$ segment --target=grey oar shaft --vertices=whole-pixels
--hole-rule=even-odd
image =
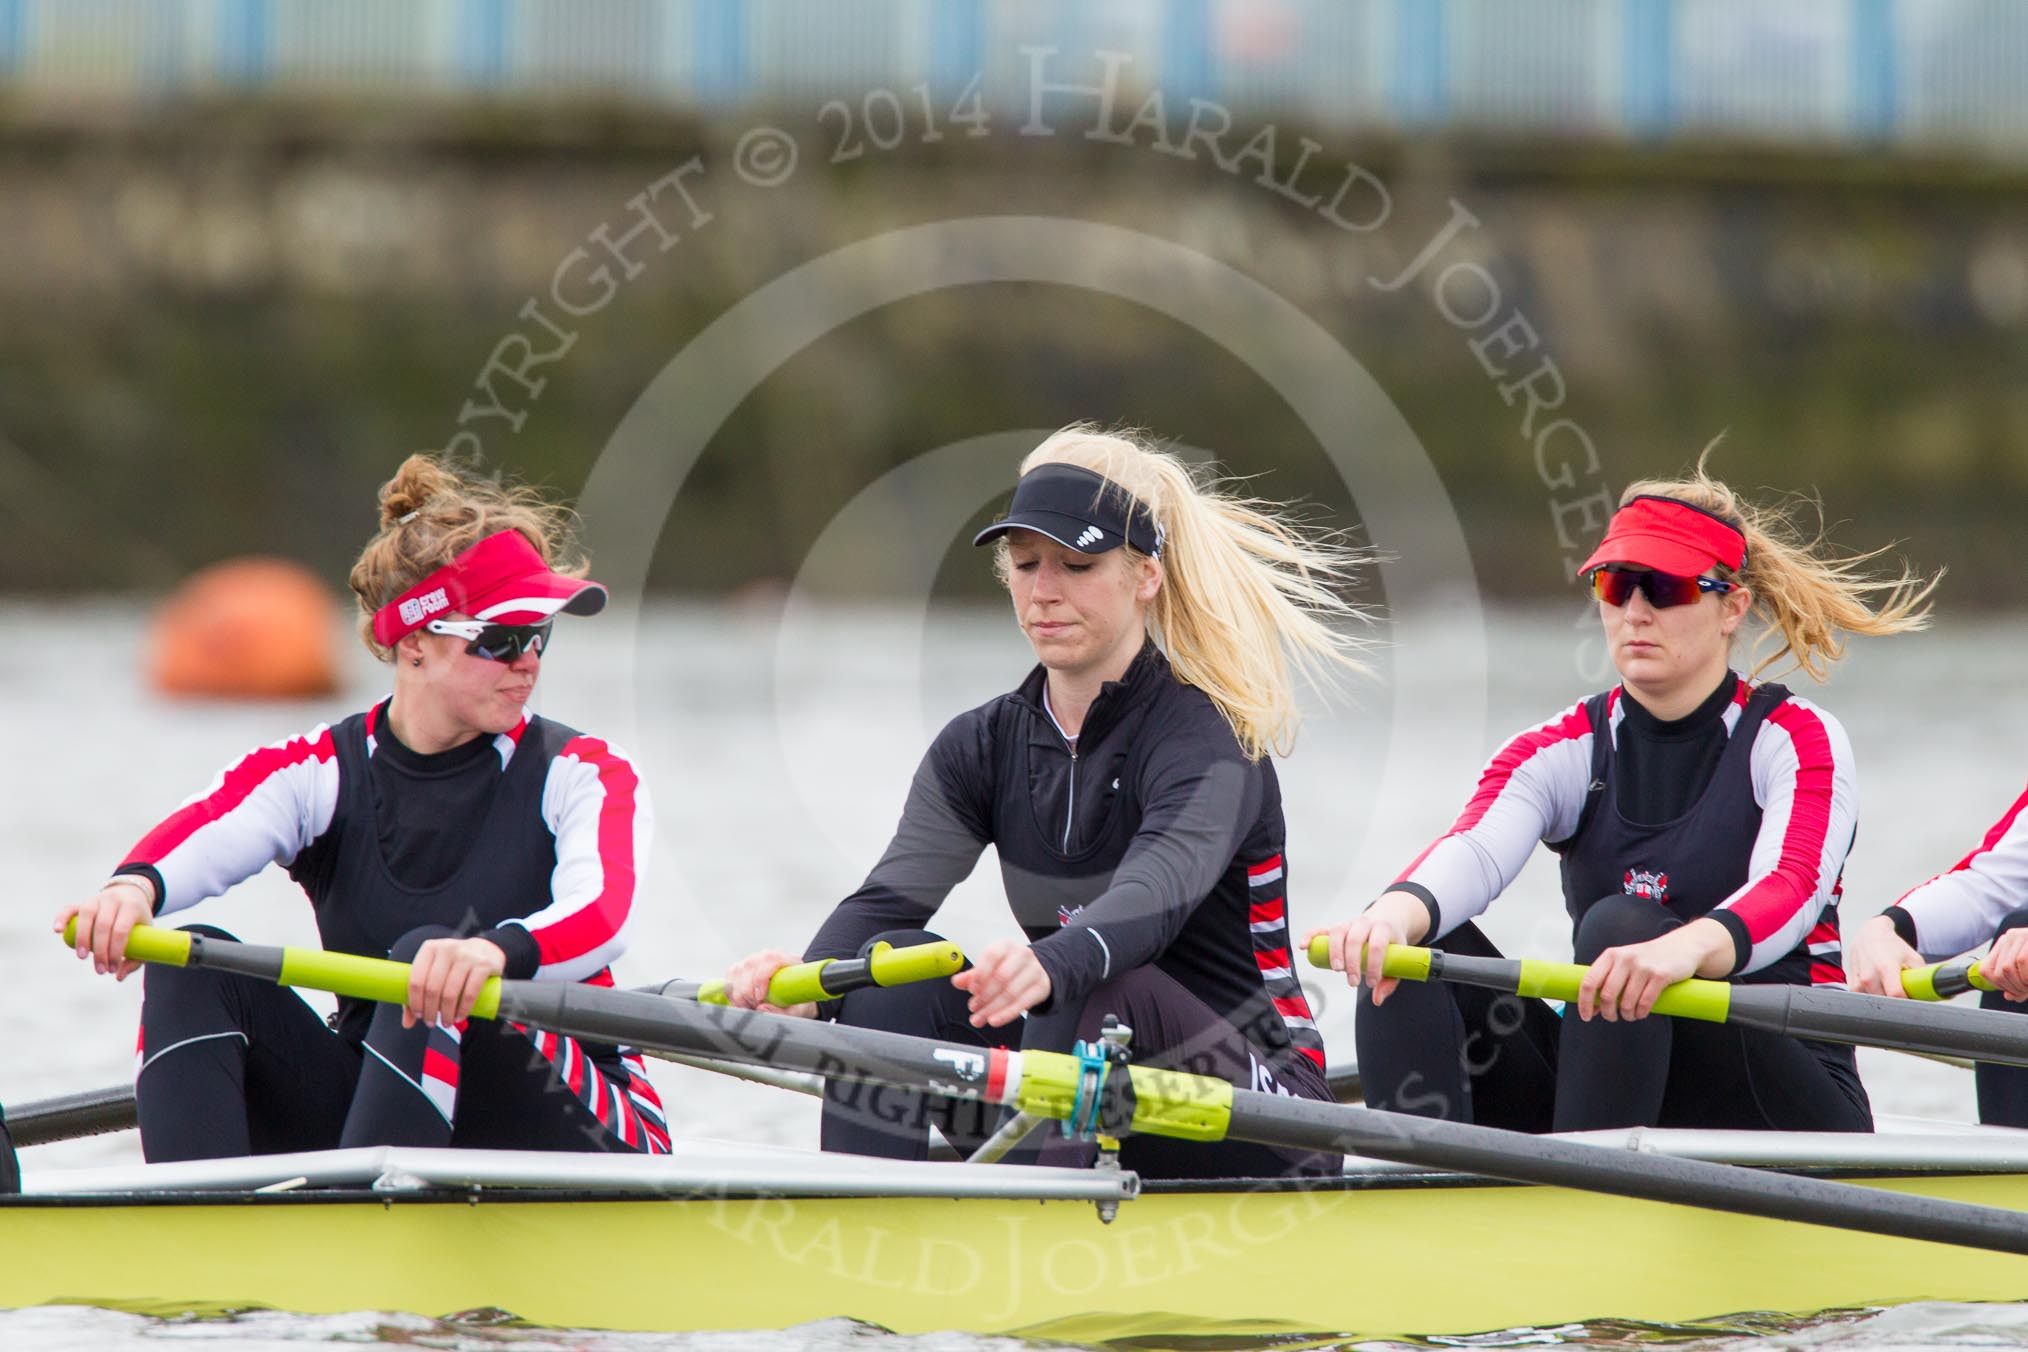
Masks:
[[[192,934],[187,966],[235,973],[270,982],[280,982],[285,964],[285,949],[277,946],[247,944],[236,941],[220,941],[201,934]]]
[[[757,1084],[812,1096],[822,1096],[823,1082],[814,1076],[796,1071],[777,1070],[757,1065],[736,1063],[718,1059],[656,1049],[649,1052],[659,1060],[715,1073]]]
[[[2028,1020],[2007,1012],[1795,986],[1734,986],[1727,1022],[1800,1037],[2028,1067]]]
[[[500,1015],[555,1031],[643,1048],[872,1083],[928,1090],[954,1098],[987,1100],[988,1053],[900,1034],[843,1027],[835,1024],[568,983],[508,982],[501,984]]]
[[[1236,1090],[1229,1136],[1324,1151],[1335,1151],[1524,1183],[1588,1190],[1652,1201],[1679,1203],[1743,1214],[1874,1232],[2028,1255],[2028,1216],[2003,1210],[1814,1179],[1544,1138],[1527,1138],[1518,1148],[1514,1134],[1490,1128]]]
[[[132,1085],[124,1084],[16,1105],[5,1110],[6,1129],[16,1147],[24,1148],[62,1140],[130,1129],[136,1125],[136,1102]]]

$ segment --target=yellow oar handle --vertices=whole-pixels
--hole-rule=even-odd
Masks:
[[[131,960],[164,965],[187,966],[193,935],[181,930],[138,925],[131,931],[124,955]],[[64,943],[74,949],[76,945],[77,919],[73,916],[66,924],[63,934]]]
[[[384,1003],[407,1004],[410,975],[409,963],[301,947],[272,947],[227,943],[214,945],[207,951],[205,937],[188,931],[138,925],[130,933],[124,956],[142,962],[224,970],[293,987],[313,989]],[[491,1019],[499,1013],[500,979],[489,978],[471,1010],[475,1017]],[[65,926],[65,943],[75,947],[75,919]]]
[[[1588,969],[1584,965],[1524,959],[1490,959],[1461,957],[1419,947],[1390,944],[1383,958],[1383,976],[1419,981],[1448,979],[1536,998],[1575,1001]],[[1692,978],[1664,988],[1652,1008],[1655,1013],[1714,1022],[1725,1022],[1733,993],[1730,983]],[[1329,967],[1328,941],[1321,934],[1312,941],[1307,955],[1314,966]]]
[[[874,985],[893,986],[953,975],[963,967],[964,956],[960,947],[955,942],[941,941],[899,948],[883,943],[876,945],[869,959]]]
[[[766,1001],[783,1009],[796,1004],[834,999],[856,989],[874,985],[886,987],[952,975],[962,968],[964,957],[959,945],[946,940],[899,948],[880,942],[866,959],[826,959],[785,966],[771,977]],[[716,979],[702,983],[695,997],[700,1003],[728,1004],[724,980]]]
[[[1418,981],[1430,981],[1431,949],[1390,943],[1383,958],[1383,976]],[[1311,939],[1307,952],[1308,961],[1315,967],[1326,969],[1331,967],[1328,935],[1320,933]]]
[[[1904,993],[1912,999],[1931,1001],[1948,999],[1967,990],[1992,991],[1999,989],[1983,972],[1979,963],[1948,962],[1902,970],[1901,977]]]

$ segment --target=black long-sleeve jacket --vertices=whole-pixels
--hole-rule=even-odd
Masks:
[[[848,956],[881,930],[923,927],[989,843],[996,846],[1009,903],[1052,983],[1050,1002],[1081,1002],[1101,981],[1152,962],[1258,1040],[1323,1066],[1322,1042],[1294,972],[1285,899],[1284,818],[1273,764],[1248,760],[1227,722],[1204,693],[1177,680],[1161,652],[1149,642],[1121,681],[1105,684],[1072,744],[1043,708],[1045,670],[1039,665],[1018,689],[954,718],[936,738],[917,771],[895,838],[863,884],[837,907],[807,948],[808,958]]]

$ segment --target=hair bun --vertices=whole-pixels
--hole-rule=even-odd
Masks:
[[[406,458],[393,477],[382,488],[379,496],[381,525],[398,524],[413,520],[429,502],[447,487],[454,485],[454,479],[436,458],[424,453],[418,453]]]

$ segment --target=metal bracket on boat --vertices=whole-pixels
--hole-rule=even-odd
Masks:
[[[1098,1142],[1098,1154],[1093,1166],[1097,1172],[1120,1174],[1120,1138],[1128,1133],[1135,1116],[1137,1100],[1130,1074],[1126,1074],[1132,1029],[1108,1014],[1097,1041],[1074,1044],[1079,1076],[1070,1114],[1059,1124],[1064,1137]],[[1044,1118],[1018,1111],[966,1160],[970,1163],[996,1163],[1048,1121]],[[1117,1213],[1117,1199],[1096,1202],[1101,1221],[1110,1222]]]
[[[1126,1072],[1132,1029],[1108,1013],[1102,1027],[1098,1046],[1079,1043],[1080,1061],[1088,1050],[1103,1059],[1098,1082],[1094,1089],[1098,1152],[1093,1167],[1097,1172],[1119,1174],[1120,1138],[1127,1133],[1135,1115],[1136,1097],[1131,1076]],[[1099,1202],[1097,1206],[1100,1222],[1109,1223],[1117,1216],[1118,1202]]]
[[[371,1190],[378,1194],[415,1192],[426,1190],[433,1186],[430,1181],[404,1169],[393,1167],[382,1171],[372,1182]]]
[[[985,1142],[966,1158],[966,1164],[988,1164],[998,1162],[1048,1120],[1022,1112],[1016,1112]]]
[[[1078,1081],[1071,1111],[1060,1125],[1063,1137],[1081,1140],[1110,1139],[1116,1152],[1118,1136],[1125,1135],[1134,1117],[1135,1097],[1130,1075],[1110,1073],[1114,1067],[1124,1068],[1129,1060],[1128,1046],[1133,1029],[1108,1014],[1097,1042],[1077,1041],[1072,1050],[1078,1064]]]

